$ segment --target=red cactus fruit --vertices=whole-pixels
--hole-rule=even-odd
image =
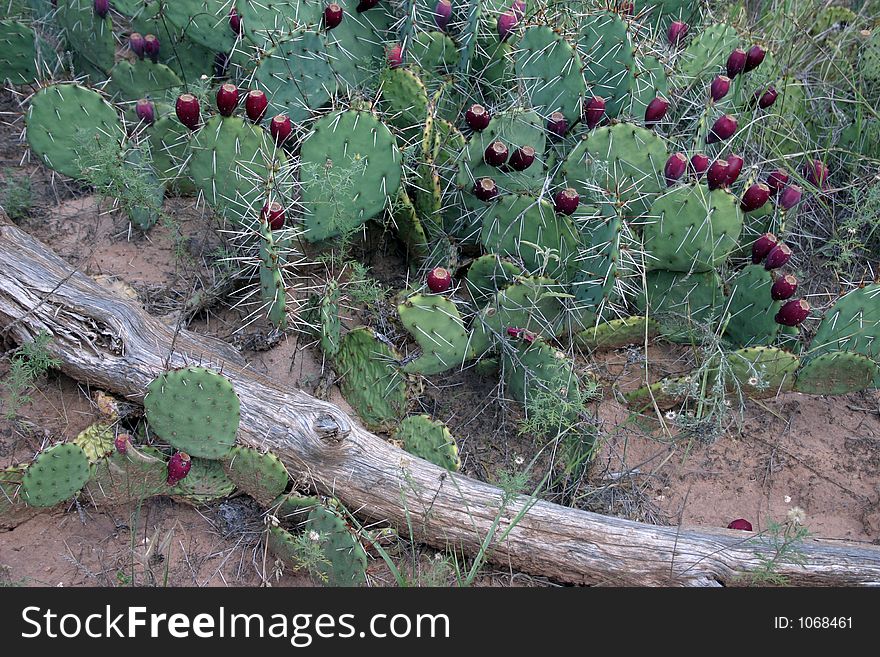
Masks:
[[[428,272],[426,282],[431,292],[436,293],[443,293],[450,289],[452,282],[452,278],[450,272],[446,269],[442,267],[436,267]]]
[[[755,240],[752,246],[752,263],[757,264],[764,260],[764,258],[779,244],[778,239],[773,233],[765,233]]]
[[[499,191],[495,182],[490,178],[481,178],[475,182],[473,192],[479,200],[487,202],[493,200],[498,195]]]
[[[187,476],[191,468],[191,460],[188,454],[184,452],[176,452],[172,457],[168,463],[167,470],[167,485],[174,486]]]
[[[242,21],[240,16],[235,8],[231,8],[228,15],[229,21],[229,27],[233,33],[240,36],[242,33]]]
[[[282,205],[275,200],[264,205],[261,211],[261,219],[267,222],[269,226],[272,230],[280,230],[284,225],[286,218],[284,209]]]
[[[512,10],[519,21],[524,17],[527,8],[525,0],[514,0],[512,4]]]
[[[191,130],[197,130],[200,120],[200,107],[198,99],[191,94],[182,94],[177,98],[175,106],[176,114],[181,123]]]
[[[445,31],[451,19],[452,13],[452,5],[450,0],[439,0],[435,6],[434,11],[435,24],[440,31]]]
[[[479,104],[474,104],[465,112],[465,119],[469,127],[473,130],[479,132],[485,129],[490,124],[491,116],[485,107]]]
[[[670,44],[676,47],[685,37],[689,29],[689,25],[687,23],[680,21],[673,21],[670,25],[667,31],[667,37]]]
[[[741,209],[745,212],[751,212],[764,206],[768,200],[770,195],[770,191],[768,186],[762,183],[754,183],[745,192],[741,200]]]
[[[514,11],[508,11],[499,15],[497,22],[497,31],[499,39],[503,42],[508,39],[517,25],[519,20]]]
[[[526,344],[531,344],[537,339],[537,335],[533,332],[527,330],[522,330],[521,337]]]
[[[554,205],[556,212],[567,215],[572,215],[577,209],[579,205],[579,196],[576,190],[572,188],[565,188],[557,193],[554,197]]]
[[[519,338],[524,330],[516,327],[507,327],[506,332],[509,337],[514,338]]]
[[[813,185],[821,189],[824,188],[826,182],[830,174],[828,167],[820,160],[817,159],[812,161],[805,166],[804,174],[807,180]]]
[[[551,137],[556,138],[563,138],[568,131],[569,127],[568,121],[561,112],[556,111],[551,114],[548,120],[547,129]]]
[[[250,90],[245,99],[245,107],[247,116],[252,122],[257,123],[262,120],[268,107],[268,99],[263,91],[259,90]]]
[[[690,164],[690,169],[695,178],[698,179],[708,170],[710,163],[709,157],[701,153],[697,153],[691,157]]]
[[[386,58],[389,68],[394,69],[401,67],[403,64],[403,56],[402,47],[400,44],[396,44],[387,49]]]
[[[645,122],[649,124],[655,123],[661,121],[665,115],[670,105],[668,101],[661,97],[656,97],[650,101],[646,109],[645,116]]]
[[[749,50],[746,56],[746,61],[743,70],[744,73],[756,69],[763,61],[766,54],[765,50],[760,45],[754,45]]]
[[[712,190],[722,188],[727,185],[728,171],[727,173],[728,165],[727,160],[721,159],[716,159],[711,165],[707,172],[707,181],[709,189]]]
[[[491,166],[500,167],[504,165],[507,161],[509,154],[508,148],[503,142],[496,140],[487,147],[484,153],[484,161]]]
[[[151,126],[155,121],[155,109],[153,103],[147,99],[141,99],[137,101],[135,108],[135,113],[139,120]]]
[[[605,99],[593,95],[585,105],[584,119],[589,129],[591,129],[597,126],[605,118],[606,104]]]
[[[218,90],[216,98],[217,106],[219,113],[223,116],[227,117],[231,116],[237,107],[239,98],[239,91],[236,85],[229,83],[224,83]]]
[[[290,119],[287,115],[282,114],[274,116],[270,123],[270,132],[276,144],[280,146],[287,141],[292,131],[292,123]]]
[[[735,183],[739,176],[744,165],[744,161],[742,157],[733,153],[726,158],[728,163],[727,175],[728,175],[726,184],[729,186]]]
[[[796,326],[803,322],[809,315],[811,309],[810,305],[806,300],[791,300],[785,303],[777,313],[774,318],[776,322],[785,326]]]
[[[728,77],[723,75],[718,75],[712,82],[710,86],[710,94],[713,100],[717,102],[724,98],[728,94],[732,80]]]
[[[755,92],[755,100],[759,108],[766,109],[772,106],[776,101],[778,97],[778,93],[775,87],[771,86],[763,90],[759,90]]]
[[[729,113],[718,118],[713,125],[707,137],[707,145],[728,139],[736,132],[738,126],[737,119]]]
[[[524,171],[532,165],[536,156],[535,149],[529,146],[523,146],[515,150],[508,160],[508,164],[514,171]]]
[[[123,455],[127,453],[130,442],[130,435],[122,433],[117,435],[114,441],[114,446],[117,452]]]
[[[747,55],[745,51],[740,48],[735,48],[730,54],[726,63],[727,76],[733,78],[744,70],[747,59]]]
[[[750,522],[744,519],[735,519],[728,524],[727,528],[732,530],[753,531],[753,528]]]
[[[329,4],[324,8],[323,19],[325,29],[331,30],[340,25],[343,19],[344,11],[340,5],[334,2]]]
[[[106,17],[109,12],[110,6],[109,0],[94,0],[93,6],[95,14],[102,19]]]
[[[798,287],[798,279],[793,275],[789,274],[776,279],[771,287],[771,296],[773,300],[779,301],[788,299],[794,295]]]
[[[802,198],[802,191],[800,187],[796,185],[789,185],[783,189],[780,195],[779,204],[784,210],[790,210],[800,202]]]
[[[157,64],[161,45],[159,40],[155,35],[147,34],[144,38],[144,52],[146,56],[150,58],[153,63]]]
[[[667,160],[664,169],[664,174],[667,185],[670,186],[680,179],[684,174],[688,165],[688,160],[685,154],[680,151],[671,155]]]
[[[778,194],[788,183],[789,179],[789,175],[784,169],[776,169],[767,176],[766,183],[774,195]]]
[[[143,59],[145,55],[145,43],[143,35],[134,31],[129,37],[129,46],[132,51],[139,59]]]
[[[778,243],[767,255],[764,264],[766,270],[770,270],[777,269],[785,265],[790,259],[792,254],[792,250],[788,246],[783,243]]]

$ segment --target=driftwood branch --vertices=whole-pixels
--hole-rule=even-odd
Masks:
[[[569,583],[600,584],[714,586],[748,583],[748,575],[777,554],[769,537],[731,531],[649,525],[572,509],[541,501],[534,502],[511,530],[510,525],[530,499],[519,498],[506,502],[500,489],[459,474],[452,474],[396,448],[362,428],[337,407],[296,390],[284,389],[268,378],[249,370],[239,353],[225,343],[186,331],[176,332],[134,304],[118,298],[90,278],[76,271],[49,249],[14,226],[0,225],[0,318],[7,335],[19,342],[30,340],[43,329],[54,337],[50,352],[62,362],[62,370],[75,379],[140,401],[148,383],[166,367],[200,364],[220,370],[231,380],[241,400],[241,442],[276,452],[296,479],[311,481],[321,492],[334,495],[364,520],[387,521],[415,539],[440,548],[450,547],[475,555],[500,514],[496,537],[510,530],[503,539],[492,541],[488,559],[499,565]],[[808,540],[799,546],[803,565],[782,559],[773,569],[793,584],[822,585],[880,585],[880,548],[862,544]]]

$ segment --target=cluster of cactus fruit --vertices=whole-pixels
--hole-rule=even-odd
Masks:
[[[690,343],[701,332],[722,335],[746,382],[758,378],[806,392],[839,392],[877,385],[880,320],[876,286],[863,287],[840,299],[823,320],[809,348],[797,336],[811,309],[805,300],[795,298],[797,279],[780,271],[793,253],[775,237],[802,201],[833,194],[828,166],[818,159],[792,170],[782,141],[746,160],[749,133],[788,114],[806,114],[802,85],[760,44],[747,42],[728,24],[703,25],[698,2],[640,2],[639,11],[596,3],[543,3],[520,0],[281,1],[157,0],[112,3],[115,14],[89,0],[60,0],[54,15],[75,65],[95,83],[109,79],[103,93],[75,83],[46,83],[31,99],[27,115],[27,141],[46,166],[78,178],[77,139],[112,140],[123,150],[145,143],[158,179],[168,193],[198,192],[223,220],[252,239],[266,315],[280,329],[291,314],[285,274],[294,274],[296,253],[333,247],[333,240],[370,222],[390,225],[405,248],[417,285],[398,294],[398,318],[412,340],[392,345],[370,326],[341,332],[339,290],[332,285],[308,304],[321,346],[341,376],[343,393],[369,427],[386,429],[408,420],[400,440],[419,455],[452,468],[459,464],[452,436],[425,424],[419,416],[406,417],[410,393],[423,377],[454,371],[472,362],[499,366],[508,394],[523,403],[551,387],[566,397],[581,384],[569,345],[591,348],[623,345],[655,334]],[[23,53],[9,54],[18,76],[39,80],[47,60],[36,31]],[[92,45],[110,36],[118,15],[131,52],[108,58]],[[147,229],[154,218],[139,218],[137,225]]]

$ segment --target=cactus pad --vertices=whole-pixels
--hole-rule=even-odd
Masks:
[[[775,316],[782,304],[772,299],[770,291],[773,283],[772,274],[760,265],[750,265],[743,269],[730,285],[730,296],[725,309],[731,314],[724,335],[735,344],[742,346],[749,346],[769,343],[779,333],[780,325],[775,322]]]
[[[645,291],[633,300],[639,312],[660,321],[662,335],[673,341],[689,342],[694,335],[713,330],[711,324],[717,314],[719,305],[723,299],[723,292],[720,279],[714,271],[688,274],[663,270],[656,270],[647,273]]]
[[[533,108],[546,120],[555,111],[562,112],[571,125],[580,119],[582,99],[585,93],[585,85],[582,73],[583,64],[579,55],[564,38],[548,26],[531,26],[526,29],[515,47],[515,71]]]
[[[234,491],[235,485],[225,472],[223,463],[219,461],[197,458],[192,458],[191,468],[187,476],[166,492],[177,500],[196,505],[204,504],[227,496]]]
[[[25,472],[22,481],[22,497],[29,505],[37,507],[49,507],[71,498],[84,486],[89,477],[89,462],[87,456],[79,446],[71,444],[60,444],[49,448],[41,453]]]
[[[30,27],[18,22],[0,19],[0,70],[4,79],[8,79],[14,84],[30,84],[52,73],[58,64],[58,57],[50,44],[36,34]]]
[[[795,390],[802,393],[826,395],[837,395],[871,388],[880,375],[880,368],[874,360],[862,354],[837,351],[823,353],[819,357],[811,358],[798,372]]]
[[[443,423],[432,419],[427,415],[419,415],[406,417],[398,427],[394,435],[395,439],[403,443],[403,448],[408,452],[446,469],[452,471],[458,471],[461,465],[456,443],[447,426]]]
[[[758,346],[739,349],[728,354],[727,361],[733,376],[743,394],[751,398],[775,397],[778,393],[791,390],[794,386],[796,372],[801,361],[794,355],[778,348]]]
[[[503,353],[503,372],[507,391],[512,398],[527,405],[530,400],[543,391],[568,399],[578,390],[578,378],[573,368],[574,362],[567,356],[542,340],[538,340],[531,344],[523,343],[514,351]]]
[[[615,349],[630,345],[641,345],[657,336],[660,331],[660,326],[655,320],[640,316],[632,316],[624,318],[604,321],[579,332],[574,336],[574,340],[577,345],[588,350]]]
[[[115,65],[110,73],[111,81],[108,89],[123,100],[133,101],[142,98],[164,99],[168,91],[184,84],[177,75],[170,67],[160,63],[154,63],[148,60],[136,60],[132,62],[122,60]]]
[[[90,463],[95,463],[102,459],[114,449],[114,432],[111,426],[103,423],[96,423],[79,433],[72,443],[80,447],[86,455]]]
[[[405,365],[403,369],[408,373],[435,374],[455,368],[460,368],[467,357],[469,339],[458,310],[452,300],[439,295],[425,295],[415,294],[398,306],[398,310],[401,322],[417,342],[422,352],[420,356]]]
[[[167,465],[160,451],[150,448],[137,448],[129,444],[125,454],[115,453],[97,463],[83,493],[97,505],[105,504],[112,505],[140,501],[156,495],[164,494],[167,490]]]
[[[223,466],[227,475],[237,488],[252,497],[263,506],[268,506],[286,489],[288,482],[288,474],[282,462],[272,452],[262,453],[256,449],[235,446],[223,462]]]
[[[515,282],[516,277],[521,276],[523,273],[520,267],[509,261],[505,260],[494,254],[487,254],[477,258],[470,264],[466,276],[467,287],[474,301],[481,302],[505,287]]]
[[[193,456],[217,460],[227,455],[235,443],[240,417],[240,405],[239,400],[229,380],[217,373],[200,367],[189,367],[163,373],[149,384],[144,403],[148,422],[153,431],[176,448],[184,451]]]

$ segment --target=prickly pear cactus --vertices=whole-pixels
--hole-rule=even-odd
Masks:
[[[426,414],[406,417],[400,424],[393,437],[402,443],[405,450],[448,470],[453,471],[459,470],[461,463],[456,443],[448,427],[441,422],[432,419]]]
[[[191,468],[186,477],[166,492],[176,500],[198,506],[226,497],[234,491],[235,485],[226,473],[222,462],[209,459],[193,458]]]
[[[85,484],[89,477],[89,459],[79,446],[72,444],[60,444],[49,448],[39,454],[35,461],[27,468],[22,479],[22,497],[29,505],[37,507],[50,507],[72,498]]]
[[[82,494],[97,505],[113,505],[141,501],[156,495],[167,493],[167,466],[162,454],[157,450],[147,447],[139,448],[129,444],[124,453],[114,452],[96,464]]]
[[[405,365],[403,369],[407,373],[434,374],[461,367],[468,358],[469,336],[455,303],[448,298],[438,295],[417,295],[409,297],[397,307],[401,322],[417,342],[422,353]]]
[[[225,472],[236,488],[248,494],[264,506],[269,506],[279,495],[283,493],[288,483],[288,476],[285,468],[278,457],[270,452],[262,453],[255,449],[235,446],[223,462]]]

